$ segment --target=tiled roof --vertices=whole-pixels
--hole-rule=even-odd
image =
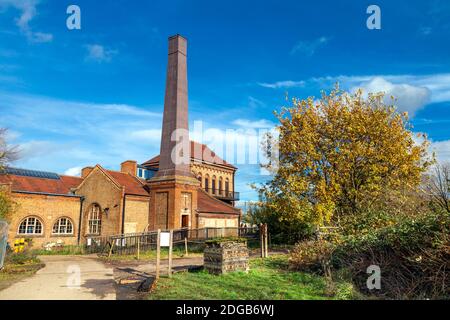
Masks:
[[[125,187],[125,193],[128,194],[136,195],[149,196],[149,194],[145,188],[144,189],[145,184],[138,178],[131,175],[127,173],[123,173],[118,171],[114,171],[106,170],[107,173],[120,185],[124,187]]]
[[[62,195],[69,194],[72,188],[76,188],[81,183],[83,179],[78,177],[64,176],[59,176],[58,175],[59,179],[53,178],[43,178],[34,176],[30,176],[14,174],[5,174],[0,173],[0,184],[12,184],[12,191],[33,192],[39,193],[58,194]]]
[[[191,141],[191,159],[207,162],[228,167],[236,170],[236,167],[228,163],[213,152],[209,147],[204,144],[196,143],[198,142]],[[147,161],[141,164],[143,166],[147,166],[155,168],[159,167],[160,156],[158,155]]]
[[[234,207],[230,205],[228,205],[221,201],[213,197],[206,193],[203,189],[199,188],[197,194],[197,208],[198,212],[205,213],[213,213],[236,214],[240,214],[240,209]]]

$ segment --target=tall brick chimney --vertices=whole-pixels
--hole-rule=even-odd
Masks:
[[[155,230],[180,229],[187,217],[188,226],[196,226],[197,222],[195,214],[197,207],[197,192],[201,184],[192,174],[190,168],[190,146],[188,126],[188,99],[187,76],[187,40],[179,35],[169,37],[169,46],[166,87],[162,131],[159,168],[158,172],[147,182],[150,192],[150,203],[149,230]],[[190,204],[190,208],[186,209],[186,198]],[[176,147],[183,146],[180,150]],[[179,133],[174,136],[174,132]]]
[[[188,121],[188,93],[187,70],[187,40],[178,34],[169,38],[169,44],[167,74],[163,121],[160,155],[159,170],[156,177],[173,176],[192,176],[190,169],[190,149]],[[177,144],[187,146],[180,152],[176,152],[175,148]],[[173,141],[175,131],[179,133],[175,136],[178,141]]]

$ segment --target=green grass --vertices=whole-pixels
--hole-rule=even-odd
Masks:
[[[36,249],[32,250],[35,255],[81,255],[85,254],[84,246],[82,245],[67,245],[65,246],[52,248],[52,250],[38,249]]]
[[[330,295],[330,287],[323,277],[305,273],[288,271],[287,255],[282,255],[263,259],[250,259],[250,269],[249,273],[239,272],[216,276],[203,271],[174,274],[172,278],[160,278],[154,291],[149,295],[149,299],[160,300],[158,299],[179,300],[191,299],[198,300],[209,300],[213,299],[224,300],[309,300],[332,299],[351,299],[351,285],[342,283],[334,285],[333,293]]]
[[[0,272],[0,291],[8,287],[14,283],[32,275],[44,266],[44,265],[34,254],[29,252],[23,253],[11,253],[7,255],[5,259],[4,268]]]

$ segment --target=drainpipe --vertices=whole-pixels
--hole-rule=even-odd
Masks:
[[[122,215],[122,232],[120,233],[124,234],[125,218],[125,211],[126,199],[126,195],[124,192],[123,196],[123,200]]]
[[[83,204],[85,200],[85,197],[83,196],[81,197],[80,198],[80,212],[79,219],[78,232],[78,236],[77,243],[79,246],[81,238],[82,220]]]

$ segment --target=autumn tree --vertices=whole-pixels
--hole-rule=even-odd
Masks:
[[[9,145],[6,140],[6,136],[7,130],[0,127],[0,175],[4,167],[17,158],[17,148]],[[9,194],[5,187],[0,184],[0,219],[4,219],[8,220],[8,219],[15,207],[14,203],[9,196]]]
[[[364,96],[362,92],[350,93],[342,92],[337,88],[328,94],[324,92],[318,101],[312,97],[304,100],[293,99],[291,106],[282,108],[276,115],[280,123],[278,127],[279,139],[273,139],[270,135],[264,145],[267,157],[271,158],[273,150],[277,149],[279,154],[279,162],[276,167],[272,164],[266,166],[273,174],[273,180],[257,188],[264,199],[263,205],[276,212],[280,220],[293,221],[301,221],[317,225],[323,225],[343,215],[356,214],[374,205],[388,192],[393,193],[416,188],[420,182],[422,174],[432,162],[432,158],[427,156],[428,141],[424,135],[422,143],[416,143],[406,113],[400,114],[393,105],[395,100],[389,105],[385,103],[383,94],[371,94]]]

